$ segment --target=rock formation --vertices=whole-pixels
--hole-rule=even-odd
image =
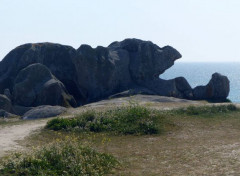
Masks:
[[[127,39],[120,42],[114,42],[107,47],[100,46],[96,48],[86,45],[82,45],[76,50],[71,47],[58,44],[48,43],[26,44],[18,47],[11,51],[0,63],[0,94],[5,94],[7,98],[14,107],[18,107],[19,112],[24,112],[24,107],[35,107],[41,105],[49,105],[72,106],[81,105],[106,98],[115,94],[122,95],[121,92],[140,93],[138,92],[189,99],[211,99],[224,101],[228,95],[229,91],[229,83],[228,78],[215,73],[208,85],[199,87],[192,89],[185,78],[181,77],[170,80],[163,80],[159,78],[159,75],[172,66],[176,60],[181,58],[181,54],[174,48],[167,46],[161,48],[149,41],[144,41],[136,39]]]
[[[5,118],[14,117],[18,117],[16,115],[8,112],[4,110],[0,109],[0,118]]]
[[[209,83],[205,86],[198,86],[195,88],[193,90],[194,99],[200,100],[203,99],[211,100],[216,101],[222,101],[226,100],[226,96],[227,97],[230,90],[229,83],[230,83],[227,77],[222,75],[218,73],[214,73],[212,76],[212,78]]]
[[[11,101],[7,96],[3,95],[0,94],[0,109],[4,110],[8,112],[12,112],[12,105]]]
[[[64,107],[58,106],[51,106],[48,105],[44,106],[39,106],[32,109],[25,113],[22,117],[23,120],[35,119],[51,117],[57,116],[67,111],[68,110]]]
[[[46,66],[38,63],[36,64],[32,64],[21,70],[15,79],[13,89],[13,95],[15,104],[27,107],[45,105],[51,105],[72,106],[76,106],[75,99],[70,95],[68,93],[63,84],[53,76]]]

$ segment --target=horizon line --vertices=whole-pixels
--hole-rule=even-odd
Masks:
[[[175,61],[175,63],[177,62],[180,63],[178,62],[185,63],[240,63],[240,61],[186,61],[178,60],[180,61]]]

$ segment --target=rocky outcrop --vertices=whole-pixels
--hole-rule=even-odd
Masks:
[[[20,71],[15,80],[13,88],[13,93],[14,103],[21,106],[32,107],[30,106],[51,105],[71,106],[76,106],[75,99],[70,95],[68,93],[63,84],[53,76],[46,66],[38,63],[34,64],[28,66]]]
[[[181,77],[176,78],[171,80],[164,80],[159,78],[157,79],[144,82],[142,85],[149,88],[149,89],[154,91],[157,95],[164,96],[175,97],[189,99],[193,99],[192,89],[188,82],[187,82],[185,78]]]
[[[12,96],[9,89],[5,89],[4,91],[4,95],[8,97],[10,101],[11,99],[12,101]]]
[[[83,45],[77,50],[77,54],[74,60],[75,65],[76,69],[77,80],[77,84],[80,89],[81,94],[83,97],[81,103],[84,104],[89,102],[98,100],[113,94],[128,89],[132,82],[129,71],[128,67],[129,61],[129,55],[127,51],[121,50],[116,51],[109,48],[99,47],[94,49],[87,45]]]
[[[202,99],[218,101],[222,101],[226,100],[226,96],[227,98],[230,90],[229,82],[230,84],[230,82],[227,77],[222,75],[218,73],[214,73],[212,76],[212,78],[209,83],[205,86],[198,86],[195,88],[193,90],[194,99],[200,100]]]
[[[8,112],[12,112],[12,105],[11,101],[7,96],[3,95],[0,94],[0,109],[4,110]]]
[[[151,80],[158,79],[160,74],[161,74],[166,70],[171,67],[174,63],[174,61],[182,57],[180,53],[175,49],[169,46],[164,46],[166,47],[161,48],[149,41],[143,41],[135,39],[127,39],[121,42],[115,42],[109,45],[110,51],[125,52],[127,56],[128,54],[129,60],[129,69],[130,75],[132,79],[135,83],[140,83]]]
[[[40,106],[35,108],[34,108],[24,114],[22,117],[23,120],[36,119],[43,118],[54,117],[59,115],[65,112],[67,109],[63,107],[59,106]]]
[[[84,103],[98,100],[123,91],[139,86],[145,86],[146,81],[152,81],[158,79],[159,74],[163,73],[167,69],[173,65],[175,60],[179,59],[182,55],[176,50],[169,46],[161,48],[149,41],[144,41],[136,39],[127,39],[121,42],[115,42],[111,44],[106,48],[102,47],[98,47],[94,49],[87,45],[82,45],[77,51],[76,57],[74,59],[78,78],[77,83],[81,93],[85,99]]]
[[[13,108],[14,113],[20,116],[24,115],[24,114],[34,108],[35,107],[28,107],[16,105],[14,105]]]
[[[11,51],[0,63],[0,93],[3,93],[4,89],[9,89],[12,93],[15,78],[21,70],[32,64],[36,63],[40,63],[46,66],[56,78],[62,82],[65,86],[71,95],[75,97],[80,97],[77,86],[74,80],[75,80],[76,73],[74,64],[72,60],[75,55],[76,51],[73,47],[58,44],[48,43],[37,43],[35,44],[25,44],[18,47]]]
[[[1,117],[5,118],[14,117],[18,117],[16,115],[8,112],[4,110],[0,109],[0,119]]]
[[[146,88],[138,87],[131,89],[115,94],[108,97],[110,99],[124,97],[129,97],[135,95],[141,94],[146,95],[156,95],[156,92],[150,90]]]
[[[177,50],[170,46],[160,47],[149,41],[144,41],[137,39],[127,39],[120,42],[114,42],[107,47],[100,46],[96,48],[86,45],[82,45],[76,50],[71,47],[58,44],[48,43],[26,44],[18,47],[11,51],[0,63],[0,93],[5,94],[14,106],[25,107],[35,107],[41,105],[51,105],[72,106],[81,105],[106,98],[113,95],[119,96],[129,94],[143,93],[190,99],[214,99],[225,100],[229,92],[229,81],[221,76],[218,75],[214,76],[207,86],[199,87],[192,89],[185,78],[181,77],[170,80],[163,80],[158,77],[161,74],[173,65],[176,60],[181,58],[181,54]],[[117,94],[129,90],[131,91],[120,94]]]

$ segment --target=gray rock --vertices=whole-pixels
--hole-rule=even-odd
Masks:
[[[160,74],[162,74],[162,73],[173,65],[175,60],[179,59],[182,57],[181,55],[177,50],[170,46],[166,46],[162,48],[161,48],[149,41],[144,41],[136,39],[127,39],[121,42],[115,42],[110,45],[109,48],[116,50],[123,50],[127,51],[130,59],[129,68],[129,72],[130,70],[131,77],[134,82],[141,83],[144,81],[150,81],[148,80],[158,79]]]
[[[207,88],[209,92],[208,97],[211,99],[223,100],[227,97],[228,97],[230,90],[230,83],[229,79],[225,76],[222,75],[218,73],[214,73],[212,76],[212,78],[209,83],[208,82]]]
[[[109,96],[109,100],[110,99],[114,98],[127,97],[135,95],[156,95],[156,93],[148,89],[139,87],[140,88],[136,88],[125,91]]]
[[[77,50],[77,54],[74,61],[76,68],[76,72],[78,80],[77,79],[78,86],[83,96],[83,104],[93,101],[99,100],[108,97],[108,96],[128,89],[132,83],[132,82],[128,67],[129,63],[129,55],[127,51],[121,49],[115,50],[110,48],[98,47],[94,49],[87,45],[83,45]]]
[[[0,117],[6,118],[13,117],[17,117],[17,115],[10,113],[4,110],[0,109]]]
[[[218,73],[214,73],[209,83],[205,86],[198,86],[195,88],[193,90],[194,99],[203,99],[221,101],[225,101],[229,94],[230,90],[230,82],[227,77],[222,75]]]
[[[40,63],[46,66],[56,78],[62,82],[65,86],[70,94],[77,98],[81,98],[76,82],[75,83],[76,77],[76,72],[75,67],[72,60],[76,53],[75,49],[69,46],[51,43],[36,43],[34,44],[25,44],[18,47],[11,51],[0,63],[0,93],[3,93],[4,89],[9,88],[12,92],[14,84],[14,81],[20,71],[30,65],[36,63]]]
[[[13,108],[14,113],[20,116],[24,115],[27,111],[29,111],[35,107],[27,107],[16,105],[14,105]]]
[[[193,99],[198,100],[199,100],[207,99],[207,87],[205,86],[198,86],[194,88],[193,91]]]
[[[31,107],[32,106],[47,105],[76,106],[76,103],[74,99],[71,95],[69,95],[63,84],[53,76],[46,66],[38,63],[36,64],[32,64],[20,71],[16,78],[14,85],[13,91],[14,103],[21,106]]]
[[[157,79],[160,74],[173,65],[175,60],[181,57],[180,53],[172,47],[168,46],[161,48],[149,41],[144,41],[136,39],[127,39],[121,42],[115,42],[106,47],[102,47],[100,46],[94,49],[87,45],[80,46],[80,48],[76,50],[71,47],[57,44],[48,43],[26,44],[18,47],[10,52],[0,63],[0,92],[7,88],[9,88],[12,92],[14,85],[14,81],[21,70],[34,63],[40,63],[46,66],[56,78],[64,84],[68,92],[77,100],[78,104],[83,104],[102,99],[114,94],[131,89],[142,84],[146,81]],[[31,97],[35,96],[32,91],[27,94]],[[14,104],[18,104],[18,102],[14,102]]]
[[[11,100],[12,100],[12,96],[10,90],[9,89],[5,89],[4,92],[5,97],[6,96]]]
[[[179,77],[174,79],[175,81],[175,83],[177,91],[181,92],[182,96],[182,98],[191,99],[193,99],[193,94],[192,89],[188,82],[187,81],[184,77]]]
[[[59,115],[65,112],[66,112],[67,109],[65,107],[57,106],[52,106],[46,105],[48,106],[42,106],[36,107],[25,113],[22,117],[22,119],[26,120],[33,119],[45,118],[58,116]]]
[[[170,80],[165,80],[159,79],[159,75],[172,66],[177,59],[181,58],[181,54],[177,50],[170,46],[160,47],[149,41],[145,41],[137,39],[127,39],[120,42],[114,42],[107,47],[98,46],[97,49],[87,45],[82,45],[76,50],[71,47],[58,44],[48,43],[26,44],[18,47],[11,51],[0,63],[0,94],[7,88],[14,94],[13,105],[30,106],[36,106],[46,104],[66,106],[70,104],[74,107],[76,104],[74,98],[79,106],[90,102],[97,101],[122,92],[135,89],[137,87],[141,87],[141,89],[147,89],[159,95],[191,99],[203,99],[207,98],[214,99],[225,99],[227,94],[228,82],[221,79],[221,84],[217,84],[215,77],[208,86],[208,90],[204,88],[199,87],[193,90],[184,78],[178,78]],[[25,76],[29,76],[24,70],[28,68],[29,73],[29,65],[40,63],[46,67],[48,71],[44,71],[37,76],[37,72],[32,70],[30,72],[35,74],[35,78],[31,81],[26,81]],[[33,83],[36,78],[40,79],[29,89],[28,83]],[[208,96],[205,91],[210,91]],[[71,94],[73,97],[69,98]]]
[[[192,99],[193,95],[192,94],[192,89],[188,82],[187,82],[185,78],[181,77],[179,77],[174,79],[168,80],[159,79],[151,80],[144,82],[144,86],[147,87],[157,93],[156,94],[156,95],[174,97],[181,98]]]
[[[180,53],[172,47],[168,46],[161,48],[151,42],[134,39],[127,39],[121,42],[115,42],[111,44],[106,48],[102,47],[98,47],[94,49],[87,45],[83,45],[77,50],[77,54],[74,59],[74,63],[76,67],[78,81],[78,85],[81,89],[82,95],[84,95],[85,101],[83,102],[90,102],[105,98],[111,95],[131,89],[133,89],[137,86],[147,86],[146,81],[158,79],[159,74],[163,73],[167,69],[173,65],[175,60],[181,57]]]
[[[9,101],[9,98],[7,96],[3,95],[0,94],[0,109],[4,110],[8,112],[12,112],[12,104],[10,99]]]

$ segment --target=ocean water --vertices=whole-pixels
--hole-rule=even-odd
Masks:
[[[172,79],[181,76],[185,77],[189,83],[192,87],[193,88],[199,85],[206,85],[209,81],[210,80],[213,73],[217,72],[227,76],[229,78],[230,82],[230,93],[228,98],[233,102],[238,103],[240,103],[240,63],[190,63],[176,62],[172,67],[167,70],[161,75],[160,74],[160,78],[165,79]]]

